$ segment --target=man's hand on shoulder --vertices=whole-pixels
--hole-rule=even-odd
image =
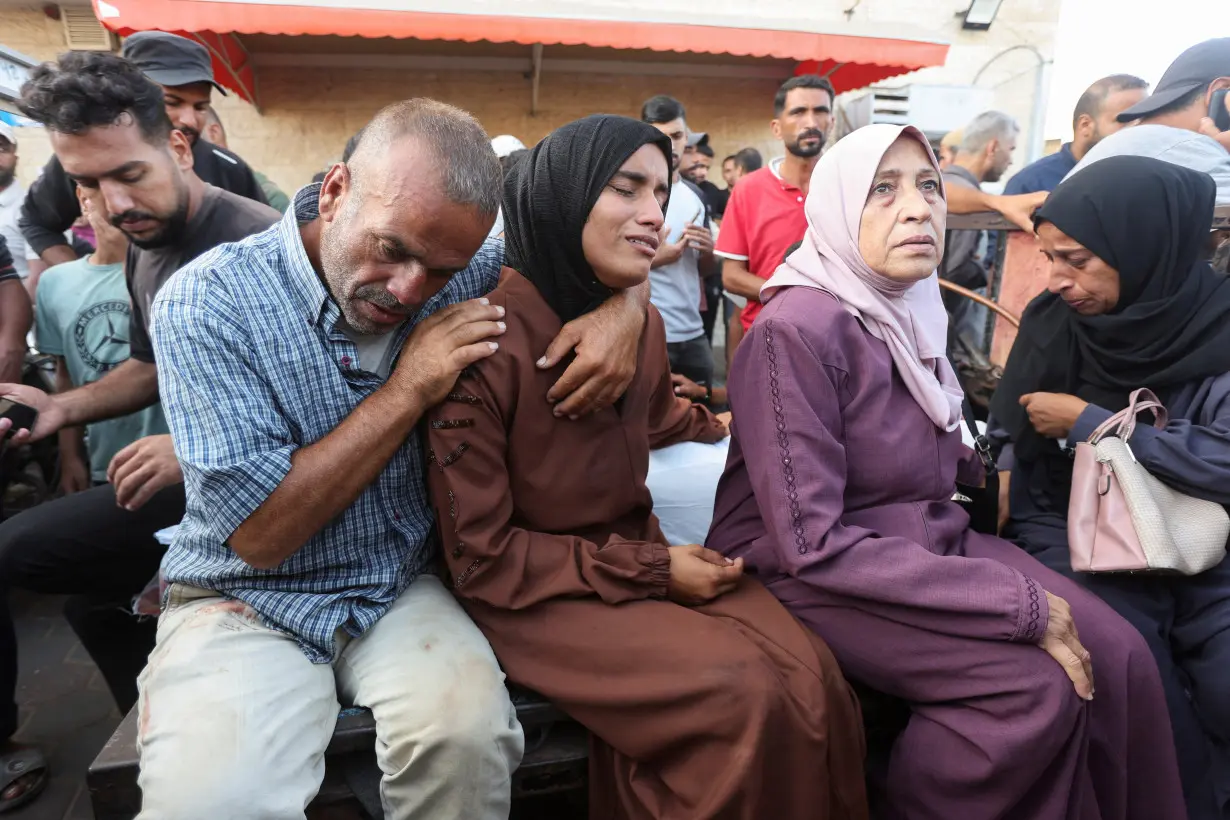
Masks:
[[[556,365],[574,348],[577,356],[547,394],[547,399],[556,404],[554,412],[557,417],[577,418],[612,404],[623,395],[635,374],[640,340],[646,317],[645,307],[637,290],[620,292],[596,309],[565,325],[538,363],[539,368],[547,369]]]
[[[433,314],[417,326],[405,343],[389,383],[407,391],[415,402],[420,413],[442,401],[453,387],[462,370],[474,363],[493,354],[498,348],[497,338],[505,332],[504,307],[492,305],[484,298],[449,306]]]

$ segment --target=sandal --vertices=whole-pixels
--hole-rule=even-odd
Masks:
[[[40,751],[33,747],[11,746],[0,754],[0,796],[25,778],[25,788],[15,796],[6,800],[0,798],[0,813],[6,813],[28,804],[38,797],[47,785],[48,778],[46,761]]]

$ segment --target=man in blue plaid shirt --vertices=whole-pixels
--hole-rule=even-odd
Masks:
[[[152,314],[160,390],[186,483],[187,515],[163,566],[169,588],[155,648],[139,684],[142,818],[302,817],[323,776],[323,757],[340,705],[366,705],[375,716],[386,818],[502,818],[509,813],[511,774],[520,761],[524,742],[499,666],[487,642],[434,573],[435,554],[417,422],[428,408],[447,398],[461,369],[497,351],[503,311],[480,298],[498,281],[503,245],[483,243],[501,201],[500,167],[478,122],[459,110],[425,99],[388,106],[367,126],[351,161],[333,166],[323,183],[302,189],[280,224],[242,242],[221,246],[183,269],[159,291]],[[575,346],[577,359],[557,386],[560,414],[574,415],[619,396],[633,374],[647,293],[616,296],[587,323],[566,326],[541,363],[550,367]]]

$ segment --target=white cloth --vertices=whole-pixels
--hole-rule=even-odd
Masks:
[[[25,190],[15,179],[8,187],[0,192],[0,234],[4,239],[13,259],[16,272],[23,280],[29,276],[28,261],[31,257],[23,235],[18,227],[18,220],[25,197]]]
[[[670,545],[704,544],[713,516],[716,488],[725,466],[730,439],[726,438],[716,444],[682,443],[651,452],[646,483],[653,499],[653,512],[658,518],[663,532]]]
[[[157,644],[139,680],[139,784],[144,798],[139,820],[217,820],[221,818],[304,818],[304,808],[319,789],[324,773],[324,754],[342,704],[370,707],[377,724],[376,758],[384,776],[380,785],[384,816],[390,820],[505,819],[510,812],[510,777],[522,759],[524,739],[500,669],[488,642],[437,577],[419,576],[369,632],[354,640],[339,630],[340,654],[335,664],[311,664],[293,637],[265,626],[250,606],[199,590],[173,585],[158,626]]]

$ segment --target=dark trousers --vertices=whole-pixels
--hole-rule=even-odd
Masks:
[[[667,344],[668,355],[671,371],[682,375],[702,386],[712,386],[714,366],[712,349],[704,335],[687,341]]]
[[[1144,636],[1158,664],[1167,699],[1190,820],[1225,820],[1230,817],[1230,559],[1195,577],[1073,573],[1065,538],[1061,543],[1032,552],[1042,563],[1071,577],[1105,601]]]
[[[702,312],[702,319],[705,337],[711,345],[713,340],[714,330],[719,315],[723,300],[723,290],[720,273],[701,280],[705,296],[705,308]]]
[[[127,712],[137,701],[136,679],[155,643],[156,622],[153,618],[139,619],[131,613],[133,599],[157,573],[165,550],[153,537],[154,532],[180,522],[185,510],[184,486],[180,484],[159,491],[140,509],[132,513],[117,506],[113,486],[104,485],[43,504],[0,523],[0,589],[15,587],[41,593],[71,596],[64,607],[67,619],[103,675],[121,712]],[[17,729],[17,708],[14,700],[17,676],[17,644],[11,612],[7,606],[0,607],[0,728],[6,739]]]

